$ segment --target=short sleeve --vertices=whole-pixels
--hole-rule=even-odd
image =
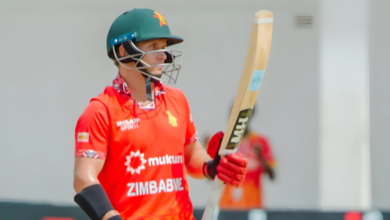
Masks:
[[[260,136],[259,139],[259,140],[261,143],[262,148],[261,146],[260,152],[263,158],[266,162],[266,163],[272,167],[274,167],[276,165],[276,161],[274,159],[271,147],[269,141],[268,142],[267,138]]]
[[[188,102],[186,98],[184,96],[185,101],[186,115],[187,120],[186,137],[186,141],[184,146],[186,146],[193,143],[198,140],[196,128],[192,117],[191,114],[190,108]]]
[[[90,102],[78,120],[75,131],[75,157],[84,157],[100,159],[105,159],[107,155],[108,146],[109,142],[109,123],[107,110],[105,106],[99,100],[95,100]]]

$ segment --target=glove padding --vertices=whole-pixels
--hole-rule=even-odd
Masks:
[[[229,185],[236,186],[234,187],[239,187],[239,186],[243,181],[247,172],[248,159],[244,158],[242,154],[238,153],[231,153],[226,156],[226,157],[221,159],[219,164],[217,167],[217,177],[222,181]]]
[[[238,153],[232,153],[228,154],[225,158],[221,158],[218,154],[222,139],[223,139],[224,133],[220,131],[213,136],[210,140],[207,151],[208,153],[214,160],[205,163],[204,172],[205,176],[210,179],[214,179],[216,175],[221,181],[222,181],[229,185],[237,187],[242,183],[245,177],[247,170],[248,161],[242,154]]]

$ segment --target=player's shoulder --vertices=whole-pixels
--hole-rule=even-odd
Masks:
[[[78,119],[76,128],[77,127],[84,126],[89,124],[93,124],[97,121],[104,121],[108,118],[108,114],[106,106],[101,102],[98,100],[93,100],[88,103],[88,104]]]
[[[88,104],[84,110],[82,116],[87,117],[94,117],[97,115],[101,114],[105,114],[107,111],[107,109],[105,105],[100,100],[96,99],[92,99]]]
[[[112,87],[108,86],[107,86],[103,92],[96,96],[92,98],[84,110],[80,118],[89,119],[94,118],[97,116],[102,115],[106,115],[107,113],[107,106],[109,102],[108,100],[116,98]]]
[[[176,100],[178,100],[182,101],[183,99],[186,100],[186,97],[184,93],[179,89],[164,85],[164,89],[166,92],[166,94],[165,95]]]
[[[101,100],[103,102],[108,101],[106,100],[117,99],[118,95],[116,94],[119,92],[115,91],[115,89],[111,86],[107,86],[102,93],[101,93],[97,96],[91,99],[91,101],[96,100]]]
[[[167,93],[168,94],[177,95],[181,94],[179,95],[184,95],[184,94],[180,89],[165,85],[164,84],[164,89]]]
[[[91,99],[91,102],[94,101],[98,100],[99,101],[108,108],[118,108],[118,106],[120,106],[125,105],[128,101],[128,97],[126,97],[118,92],[113,86],[107,86],[102,93],[101,93],[97,96]]]

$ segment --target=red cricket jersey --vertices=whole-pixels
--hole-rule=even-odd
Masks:
[[[243,182],[239,188],[234,187],[229,185],[226,185],[219,202],[219,206],[221,209],[225,209],[248,210],[258,208],[263,208],[261,178],[263,171],[261,163],[261,159],[259,157],[259,153],[261,154],[262,160],[272,166],[274,166],[275,161],[274,160],[270,146],[267,139],[263,136],[252,133],[250,133],[248,138],[242,140],[239,146],[238,151],[247,157],[249,162],[248,164],[247,173]],[[257,146],[257,149],[254,147]]]
[[[155,96],[155,109],[150,111],[144,111],[136,104],[135,100],[119,93],[113,86],[107,87],[104,92],[97,97],[93,98],[77,122],[75,138],[76,142],[75,155],[106,160],[98,178],[113,206],[125,220],[146,219],[154,220],[161,219],[174,219],[193,220],[193,207],[189,197],[183,151],[185,146],[196,141],[196,130],[190,114],[190,109],[185,96],[180,90],[165,86],[165,92]]]

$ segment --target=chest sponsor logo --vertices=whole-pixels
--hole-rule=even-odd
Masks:
[[[166,155],[162,157],[153,157],[148,159],[148,165],[150,166],[154,166],[170,164],[182,164],[183,162],[183,156],[179,155],[174,156]]]
[[[144,158],[144,154],[142,152],[141,154],[139,150],[136,152],[132,152],[131,151],[130,156],[126,156],[126,160],[127,160],[125,164],[127,167],[127,172],[131,172],[131,174],[138,173],[136,174],[140,174],[141,170],[145,170],[145,166],[143,165],[147,162]]]
[[[152,180],[152,181],[127,183],[127,185],[129,188],[127,195],[129,197],[157,194],[162,193],[168,193],[176,191],[183,191],[184,189],[182,185],[182,178],[171,178],[173,179],[167,178],[169,179],[161,179],[160,181],[156,181]]]
[[[174,156],[166,154],[165,156],[159,157],[153,157],[146,159],[144,157],[144,153],[140,153],[139,149],[137,152],[130,151],[130,156],[126,156],[126,159],[125,166],[127,166],[127,172],[131,172],[132,176],[135,173],[140,174],[141,170],[145,170],[146,169],[145,165],[147,164],[150,166],[157,166],[173,164],[183,164],[183,156],[181,155],[174,155]]]
[[[121,131],[123,131],[135,129],[139,127],[140,118],[136,118],[134,119],[125,120],[121,121],[117,121],[117,127],[121,129]]]

